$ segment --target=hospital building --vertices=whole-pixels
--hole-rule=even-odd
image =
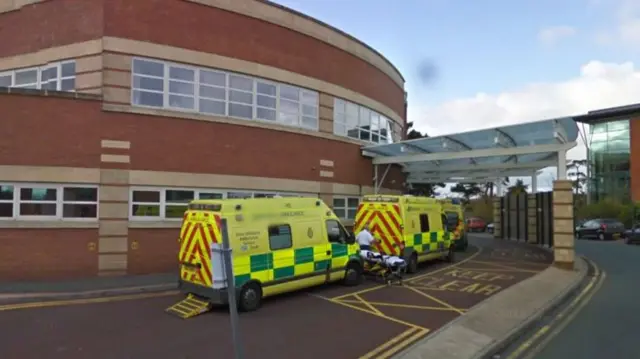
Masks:
[[[183,210],[191,199],[285,196],[317,196],[326,201],[347,224],[353,221],[360,196],[374,191],[374,169],[371,158],[363,155],[362,145],[400,142],[405,129],[407,103],[403,77],[390,61],[368,45],[323,22],[265,0],[22,0],[0,2],[0,106],[2,110],[0,152],[0,281],[69,279],[113,275],[173,272],[177,266],[178,234]],[[389,166],[375,190],[383,193],[402,193],[405,179],[399,166]]]

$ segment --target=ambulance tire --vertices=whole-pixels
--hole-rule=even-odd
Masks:
[[[244,285],[241,290],[239,295],[238,302],[238,309],[243,312],[249,312],[257,310],[260,306],[262,301],[262,291],[261,286],[255,282],[251,282]]]
[[[455,260],[455,245],[451,244],[448,250],[447,256],[445,257],[445,261],[451,263],[453,263]]]
[[[416,273],[418,269],[418,262],[417,253],[413,252],[410,257],[406,268],[406,272],[410,274]]]
[[[362,267],[357,263],[353,262],[348,264],[345,270],[345,275],[342,284],[346,286],[355,286],[361,283],[362,277],[362,271],[363,273]]]

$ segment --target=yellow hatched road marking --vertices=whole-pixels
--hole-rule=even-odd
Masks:
[[[386,359],[390,358],[397,353],[402,350],[409,345],[425,336],[429,331],[428,329],[420,330],[414,334],[398,343],[390,348],[386,351],[378,356],[377,359]]]
[[[410,286],[404,286],[404,288],[406,288],[416,293],[429,299],[450,309],[451,310],[456,312],[460,314],[464,314],[464,310],[455,307],[446,302],[439,299],[433,296],[423,292],[418,289],[414,288]]]
[[[420,333],[424,331],[418,328],[409,328],[400,334],[391,339],[367,353],[358,358],[361,359],[380,358],[379,352],[380,353],[386,350],[391,346],[395,345],[406,337],[414,333]]]
[[[371,301],[367,301],[367,303],[373,306],[392,307],[412,309],[426,310],[441,311],[456,311],[446,307],[436,307],[416,305],[402,304]],[[362,302],[360,301],[345,299],[341,299],[340,302],[347,303],[358,304]],[[467,309],[456,308],[459,310],[466,312]]]
[[[107,297],[83,299],[61,300],[55,300],[44,302],[21,303],[4,305],[0,306],[0,312],[3,311],[38,308],[63,306],[100,303],[104,303],[139,299],[160,297],[174,295],[180,292],[176,290],[158,293],[154,293],[136,294]]]
[[[379,315],[384,316],[384,313],[383,313],[372,305],[371,303],[365,300],[358,295],[354,295],[354,296],[360,303],[365,305],[367,307],[373,312],[374,312]]]

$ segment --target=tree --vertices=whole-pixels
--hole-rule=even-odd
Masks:
[[[407,184],[405,191],[406,193],[417,196],[422,196],[431,197],[435,196],[437,188],[440,187],[440,188],[445,187],[445,183],[438,183],[434,184],[428,183],[414,183],[410,184]],[[425,132],[424,134],[417,130],[413,129],[413,122],[408,122],[406,128],[406,139],[410,140],[413,139],[425,138],[429,137]]]
[[[509,187],[508,188],[508,192],[509,194],[513,194],[515,195],[523,193],[527,193],[528,185],[525,185],[522,179],[518,179],[514,185]]]
[[[484,186],[484,193],[485,197],[493,197],[494,195],[494,191],[497,185],[493,182],[487,182]],[[504,187],[508,186],[510,183],[509,177],[504,177],[501,181],[501,185]]]
[[[483,193],[483,189],[476,183],[457,183],[450,191],[460,194],[464,198],[465,202],[469,202],[471,198]]]
[[[587,164],[587,160],[569,160],[567,164],[567,177],[573,181],[573,187],[574,193],[579,194],[584,194],[587,181],[587,176],[585,172]]]

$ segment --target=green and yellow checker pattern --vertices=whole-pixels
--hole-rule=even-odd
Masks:
[[[331,245],[327,244],[291,249],[283,249],[261,254],[247,255],[234,257],[235,286],[241,286],[249,280],[256,280],[264,284],[275,281],[316,273],[320,274],[326,272],[329,266],[333,268],[341,268],[345,266],[351,256],[357,253],[357,246],[332,243]],[[331,250],[331,255],[326,254],[327,250]]]
[[[409,236],[407,236],[405,240],[407,248],[413,248],[416,252],[420,254],[425,253],[437,252],[440,246],[438,242],[443,242],[444,248],[448,248],[451,244],[451,233],[447,231],[436,231],[438,232],[419,233]]]

